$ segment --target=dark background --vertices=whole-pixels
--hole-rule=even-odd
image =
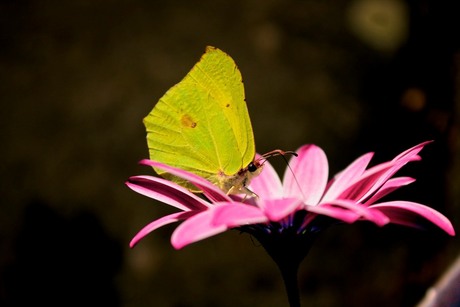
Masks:
[[[246,0],[228,1],[11,1],[0,3],[0,173],[0,306],[282,306],[287,303],[278,270],[261,247],[248,236],[231,231],[176,251],[168,243],[174,225],[156,231],[131,251],[127,245],[132,236],[148,222],[173,210],[128,190],[123,183],[131,175],[153,173],[149,168],[138,166],[137,161],[148,156],[142,119],[167,89],[179,81],[200,57],[206,45],[218,46],[233,57],[242,71],[258,152],[279,148],[293,150],[305,143],[316,143],[325,150],[330,161],[331,176],[366,151],[376,151],[375,162],[381,162],[424,140],[436,140],[422,152],[423,161],[406,167],[403,174],[417,177],[417,182],[395,194],[393,198],[423,202],[449,216],[458,232],[460,223],[460,164],[458,127],[459,85],[460,81],[459,12],[452,2],[387,0],[319,1]],[[422,231],[390,225],[382,228],[360,223],[333,227],[322,234],[301,267],[300,284],[304,306],[414,306],[459,253],[459,240],[436,230]]]

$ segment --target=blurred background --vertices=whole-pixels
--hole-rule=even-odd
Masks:
[[[150,221],[174,210],[131,191],[123,183],[130,175],[153,174],[152,170],[136,163],[148,155],[142,121],[160,97],[189,71],[208,45],[219,47],[232,56],[242,72],[258,153],[278,148],[293,150],[308,142],[321,146],[329,156],[331,176],[364,152],[376,151],[375,164],[393,158],[398,153],[424,140],[436,140],[422,151],[423,161],[407,166],[402,173],[418,180],[390,197],[422,202],[444,213],[460,230],[460,163],[458,126],[460,97],[459,12],[452,1],[408,0],[284,1],[280,0],[130,1],[25,1],[3,0],[0,5],[0,160],[0,305],[5,306],[196,306],[286,306],[286,297],[278,270],[261,246],[245,234],[232,231],[175,251],[168,242],[175,224],[156,231],[132,250],[127,245],[134,234]],[[438,230],[421,231],[392,225],[381,228],[364,223],[332,227],[321,235],[300,269],[300,284],[303,306],[414,306],[455,259],[460,250],[458,237],[450,237]],[[278,163],[278,171],[286,167]]]

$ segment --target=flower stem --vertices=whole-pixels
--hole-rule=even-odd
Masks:
[[[278,266],[282,275],[290,307],[300,307],[300,296],[298,284],[298,271],[300,264],[307,254],[316,235],[301,235],[286,231],[284,232],[275,234],[273,233],[251,232],[262,245]]]
[[[293,264],[287,263],[283,263],[285,264],[278,263],[279,268],[281,272],[283,279],[289,304],[290,307],[301,307],[300,301],[300,297],[298,283],[298,264],[292,263]]]

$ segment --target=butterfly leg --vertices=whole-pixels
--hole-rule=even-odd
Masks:
[[[227,195],[236,194],[244,194],[243,202],[247,197],[253,197],[258,198],[259,196],[255,193],[245,186],[239,186],[241,187],[233,186],[232,186],[227,193]]]

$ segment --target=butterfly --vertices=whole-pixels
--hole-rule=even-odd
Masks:
[[[152,110],[143,120],[146,130],[150,159],[199,175],[216,185],[227,194],[242,194],[253,195],[246,186],[252,178],[261,172],[265,155],[260,158],[256,159],[255,143],[250,119],[245,100],[245,96],[241,73],[232,58],[220,49],[208,46],[201,58],[181,81],[168,90],[159,100]],[[199,192],[196,187],[184,180],[167,173],[159,169],[154,169],[158,174],[179,184],[195,192]]]

